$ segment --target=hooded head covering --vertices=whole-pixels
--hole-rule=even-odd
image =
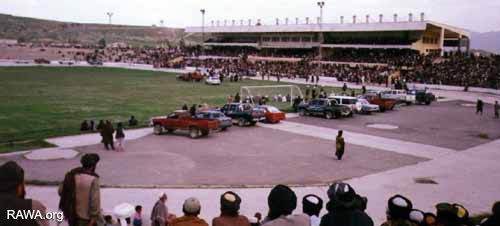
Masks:
[[[352,208],[356,202],[356,193],[354,189],[348,184],[347,183],[339,182],[340,183],[335,183],[330,186],[327,192],[327,194],[330,200],[327,207],[329,210],[333,208],[341,208],[343,209]]]
[[[309,194],[309,195],[304,196],[302,201],[303,211],[306,214],[310,216],[314,215],[319,216],[319,214],[322,208],[323,204],[323,200],[319,197],[313,194]]]
[[[98,154],[92,153],[87,154],[83,155],[80,162],[81,162],[83,168],[90,168],[96,165],[100,160],[100,158]]]

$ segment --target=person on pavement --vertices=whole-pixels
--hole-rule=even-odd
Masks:
[[[336,150],[335,154],[338,160],[341,160],[343,155],[344,155],[345,147],[345,143],[344,139],[342,135],[343,135],[343,131],[341,130],[339,130],[336,139]]]

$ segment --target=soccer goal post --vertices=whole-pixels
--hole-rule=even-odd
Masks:
[[[246,100],[255,105],[256,100],[264,97],[271,101],[278,102],[290,102],[290,105],[293,105],[293,100],[298,97],[304,97],[300,89],[297,85],[267,85],[263,86],[244,86],[240,87],[240,95],[243,100]]]

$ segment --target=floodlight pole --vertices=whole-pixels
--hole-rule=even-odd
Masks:
[[[205,40],[203,39],[205,39],[204,35],[205,37],[204,27],[205,13],[205,9],[201,9],[200,11],[202,15],[202,36],[201,47],[202,55],[204,55],[204,44]]]
[[[108,12],[106,13],[109,19],[109,21],[108,21],[111,26],[112,19],[111,21],[113,14],[113,12]]]
[[[323,18],[323,8],[325,4],[325,2],[323,1],[319,2],[317,2],[318,7],[319,5],[320,11],[319,28],[320,28],[318,40],[319,42],[319,60],[323,59],[322,58],[322,52],[321,45],[323,41],[323,34],[322,30]]]

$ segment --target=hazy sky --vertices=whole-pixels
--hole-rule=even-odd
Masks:
[[[106,11],[114,11],[113,24],[144,25],[159,24],[163,18],[165,26],[174,27],[196,26],[201,24],[201,15],[199,9],[206,8],[206,25],[212,20],[236,20],[252,18],[254,22],[260,17],[264,23],[272,24],[277,17],[282,18],[289,17],[291,22],[296,16],[302,20],[306,17],[314,18],[320,15],[316,0],[0,0],[0,13],[64,21],[95,23],[107,23]],[[376,21],[380,13],[384,14],[386,20],[392,20],[393,13],[398,13],[401,20],[406,20],[410,11],[417,17],[421,12],[425,12],[427,19],[476,31],[484,32],[495,30],[500,30],[500,0],[343,0],[325,0],[324,22],[338,22],[340,16],[344,15],[347,21],[351,21],[352,15],[356,14],[360,20],[364,21],[365,15],[370,13],[372,21]]]

